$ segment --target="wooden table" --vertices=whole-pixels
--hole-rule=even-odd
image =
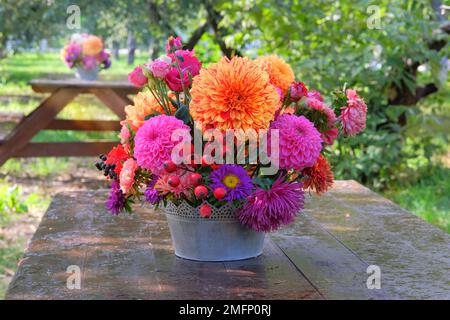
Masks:
[[[38,107],[20,121],[14,129],[0,144],[0,166],[4,164],[9,158],[16,157],[76,156],[86,156],[97,155],[111,149],[118,141],[68,142],[43,142],[35,143],[30,141],[40,130],[67,130],[90,131],[113,131],[120,130],[119,121],[81,120],[70,120],[56,119],[57,114],[78,95],[88,93],[97,97],[102,103],[113,111],[120,119],[124,119],[124,107],[132,102],[126,95],[135,94],[140,90],[125,81],[85,81],[73,79],[65,80],[55,80],[37,79],[29,82],[34,92],[51,94]]]
[[[181,259],[174,256],[166,220],[162,213],[138,207],[136,214],[113,217],[104,209],[105,191],[95,191],[60,193],[54,199],[31,242],[7,291],[6,299],[407,299],[450,298],[450,236],[359,184],[353,181],[337,181],[334,189],[321,197],[308,198],[305,211],[294,224],[268,236],[266,241],[263,255],[257,258],[243,261],[219,263],[195,262]],[[369,276],[367,269],[369,265],[379,266],[381,273],[381,289],[368,289],[366,283]],[[66,285],[69,274],[65,272],[70,265],[79,266],[81,274],[80,289],[68,289]]]

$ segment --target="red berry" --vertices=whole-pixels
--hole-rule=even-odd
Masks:
[[[194,189],[194,193],[197,199],[203,199],[207,197],[208,195],[208,190],[205,186],[201,185],[199,186],[198,186]]]
[[[202,175],[198,173],[191,173],[188,178],[191,185],[192,184],[194,186],[199,186],[202,182]]]
[[[212,209],[209,205],[205,204],[203,204],[200,208],[199,212],[201,217],[206,218],[210,217],[212,213]]]
[[[219,200],[223,199],[225,197],[226,193],[227,193],[225,189],[221,187],[217,187],[219,188],[214,189],[213,193],[215,198]]]
[[[175,188],[176,187],[180,184],[180,178],[177,176],[175,176],[173,175],[169,177],[168,182],[168,183],[170,186]]]
[[[164,163],[163,165],[166,172],[170,173],[174,172],[177,168],[177,165],[173,162],[170,160],[169,160],[165,162]]]
[[[220,169],[220,165],[218,164],[213,164],[209,166],[214,170],[218,169],[219,167]]]

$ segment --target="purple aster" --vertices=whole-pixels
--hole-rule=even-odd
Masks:
[[[227,193],[223,200],[228,201],[238,200],[247,197],[252,192],[253,186],[251,179],[248,175],[246,170],[242,167],[238,165],[228,164],[223,164],[217,169],[213,171],[210,175],[211,182],[210,187],[213,189],[221,187],[225,189]]]
[[[81,46],[76,43],[72,43],[74,42],[70,43],[66,46],[65,51],[66,55],[65,56],[65,61],[68,62],[72,62],[78,59],[80,55],[82,50]]]
[[[125,205],[125,197],[122,191],[121,190],[120,185],[118,181],[114,180],[111,185],[111,191],[108,199],[106,205],[107,209],[109,209],[113,215],[117,215],[124,209]]]
[[[108,69],[111,65],[111,60],[109,59],[105,60],[103,62],[104,69]]]
[[[156,189],[154,189],[154,187],[159,178],[159,176],[155,175],[153,175],[151,180],[148,182],[146,191],[144,193],[145,198],[147,202],[154,205],[158,203],[161,199],[161,197]]]
[[[270,190],[266,190],[259,188],[247,198],[247,201],[244,205],[238,212],[238,217],[241,223],[254,230],[259,231],[267,232],[276,230],[282,225],[288,224],[292,222],[299,211],[303,209],[304,205],[304,194],[301,183],[295,182],[290,183],[286,182],[282,182],[283,178],[278,178],[273,184]]]
[[[87,70],[91,70],[95,69],[97,65],[97,61],[95,57],[87,55],[82,58],[82,63],[85,69]]]

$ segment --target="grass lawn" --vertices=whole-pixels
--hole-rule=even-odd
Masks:
[[[51,194],[75,183],[81,188],[103,187],[101,177],[97,180],[88,178],[98,174],[92,170],[93,158],[35,158],[33,159],[12,159],[0,168],[0,299],[2,298],[7,285],[26,244],[39,220],[51,200]],[[20,112],[26,114],[33,110],[44,96],[33,92],[27,84],[31,79],[43,77],[59,78],[73,77],[74,72],[66,67],[61,61],[57,53],[42,54],[34,53],[22,53],[0,61],[0,112]],[[431,223],[450,233],[450,166],[436,163],[419,172],[418,182],[401,185],[394,185],[382,194]],[[83,95],[71,102],[58,117],[64,118],[117,120],[112,112],[91,96]],[[32,141],[72,141],[94,139],[113,139],[117,133],[45,131],[38,134]],[[101,72],[101,79],[126,79],[126,75],[133,67],[126,64],[126,57],[122,57],[120,61],[113,60],[112,67],[108,70]],[[15,124],[0,124],[0,140]],[[441,114],[443,121],[449,125],[445,127],[450,129],[450,115],[447,110]],[[148,58],[142,53],[137,55],[136,64],[145,62]],[[20,232],[26,226],[31,228],[26,235]],[[449,164],[448,156],[441,160]],[[34,215],[35,220],[28,221]]]

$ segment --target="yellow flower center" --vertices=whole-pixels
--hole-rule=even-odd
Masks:
[[[236,175],[230,174],[224,177],[222,181],[225,186],[233,190],[240,181],[239,179]]]

